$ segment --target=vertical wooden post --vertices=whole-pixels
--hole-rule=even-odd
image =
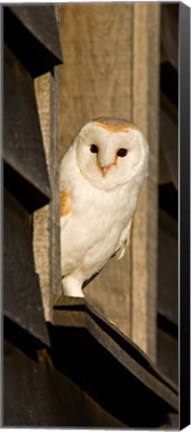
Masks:
[[[42,132],[51,186],[52,198],[50,204],[35,212],[33,222],[33,239],[34,251],[36,270],[39,275],[46,321],[52,321],[52,311],[53,299],[55,294],[61,294],[60,252],[60,238],[59,215],[59,194],[58,190],[59,178],[59,164],[57,130],[58,115],[57,108],[57,76],[52,77],[50,73],[43,75],[35,80],[35,89]]]
[[[33,241],[34,255],[36,271],[39,276],[44,312],[46,321],[50,319],[51,303],[50,271],[49,254],[49,205],[47,205],[33,213]],[[49,162],[50,158],[49,154],[50,148],[50,74],[48,73],[38,78],[34,82],[39,115],[44,146],[45,148],[46,160],[50,179],[50,166]]]
[[[137,211],[134,218],[132,234],[132,338],[154,361],[156,358],[156,303],[157,281],[157,224],[158,204],[157,200],[158,186],[158,163],[159,103],[159,29],[160,5],[152,3],[134,3],[133,34],[133,90],[132,119],[143,131],[148,140],[149,146],[149,176],[146,181],[140,195]]]

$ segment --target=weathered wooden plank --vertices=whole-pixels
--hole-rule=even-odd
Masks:
[[[55,73],[53,78],[49,73],[42,76],[35,80],[35,89],[39,115],[48,168],[52,194],[52,199],[50,204],[34,213],[34,219],[33,242],[36,270],[39,275],[41,289],[43,297],[43,303],[46,320],[52,321],[52,313],[53,295],[61,293],[60,251],[59,200],[59,193],[58,189],[59,181],[59,166],[57,128],[57,123],[58,119],[57,114],[57,79]]]
[[[62,291],[61,282],[61,270],[60,247],[60,205],[59,182],[59,170],[60,166],[59,161],[59,137],[58,128],[59,120],[58,99],[60,90],[58,76],[58,71],[56,67],[54,70],[54,75],[52,78],[51,86],[50,105],[51,113],[50,146],[51,151],[50,152],[51,181],[51,187],[53,192],[53,196],[50,205],[50,230],[51,228],[50,237],[51,268],[50,278],[52,293],[55,295],[60,295]]]
[[[4,145],[3,154],[5,162],[5,185],[21,202],[31,212],[49,202],[50,198],[50,188],[40,127],[32,79],[30,75],[9,49],[5,47],[4,75],[5,79],[4,104]]]
[[[62,56],[59,38],[58,28],[55,13],[55,6],[49,5],[40,5],[36,6],[26,5],[18,5],[14,6],[4,7],[4,41],[29,71],[34,78],[53,69],[55,65],[62,63]],[[21,43],[24,39],[25,43]]]
[[[49,343],[48,335],[43,312],[40,289],[38,277],[34,270],[34,263],[32,247],[32,240],[31,225],[28,213],[11,194],[5,191],[4,210],[4,283],[5,287],[4,298],[4,314],[31,334],[45,343]]]
[[[149,175],[140,194],[137,211],[134,218],[132,233],[132,247],[131,249],[132,259],[132,339],[154,360],[156,360],[156,304],[157,282],[157,217],[158,149],[158,132],[159,96],[158,92],[159,82],[159,41],[160,19],[160,4],[144,4],[134,3],[134,10],[133,33],[134,34],[133,53],[133,88],[132,119],[142,129],[146,136],[149,144]]]
[[[40,285],[42,295],[45,317],[48,322],[52,317],[52,294],[50,280],[50,229],[49,212],[51,206],[47,205],[33,213],[33,244],[35,265],[36,271],[39,275]],[[49,176],[50,180],[50,140],[51,138],[50,133],[51,117],[50,106],[51,78],[49,72],[34,81],[37,104],[39,117],[43,139],[45,153]]]

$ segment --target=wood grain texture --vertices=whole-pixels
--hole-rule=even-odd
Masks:
[[[159,52],[160,8],[159,4],[145,4],[134,3],[134,18],[133,31],[134,37],[133,50],[134,54],[133,73],[133,120],[142,129],[146,136],[149,144],[149,176],[145,182],[139,198],[137,211],[133,223],[132,240],[132,339],[154,360],[156,360],[156,304],[157,282],[157,212],[158,204],[157,199],[158,169],[158,133],[159,127],[158,123],[159,105]]]
[[[34,213],[34,232],[33,241],[36,269],[39,275],[41,288],[43,297],[43,304],[45,312],[45,316],[48,321],[52,319],[52,312],[53,294],[61,292],[60,257],[60,240],[59,217],[59,203],[58,180],[58,175],[59,171],[58,166],[58,144],[56,132],[57,126],[57,120],[55,117],[57,113],[56,106],[56,95],[53,90],[55,77],[53,79],[49,73],[40,77],[35,80],[35,87],[39,114],[49,174],[52,194],[52,200],[50,204]]]
[[[39,275],[40,285],[42,294],[44,311],[46,320],[51,320],[51,314],[52,296],[50,282],[50,252],[49,247],[50,241],[49,210],[50,206],[48,205],[35,212],[33,216],[33,243],[35,263],[36,270]],[[51,79],[49,73],[35,80],[35,88],[38,110],[46,157],[47,164],[50,178],[50,106],[50,93]]]
[[[115,4],[69,4],[60,6],[60,37],[64,55],[64,65],[60,69],[60,140],[61,144],[60,155],[62,156],[80,127],[87,121],[93,118],[104,116],[116,116],[129,119],[130,115],[131,99],[131,92],[130,83],[132,79],[132,72],[129,63],[131,60],[132,54],[128,47],[131,36],[131,14],[132,6],[127,4],[119,6]]]

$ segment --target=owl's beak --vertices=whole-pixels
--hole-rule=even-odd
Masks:
[[[106,166],[102,166],[101,169],[103,177],[105,177],[112,167],[113,166],[113,162],[112,164]]]
[[[108,173],[114,166],[116,164],[116,160],[115,155],[111,155],[106,153],[106,152],[102,155],[100,151],[97,156],[97,160],[102,176],[105,177]]]
[[[111,168],[111,165],[109,165],[105,167],[101,167],[102,175],[105,177],[108,172]]]

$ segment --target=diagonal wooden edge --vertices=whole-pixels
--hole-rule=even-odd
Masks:
[[[127,369],[145,385],[169,405],[173,410],[178,411],[178,389],[177,385],[161,372],[141,349],[119,330],[114,323],[109,321],[92,305],[85,299],[74,298],[64,296],[55,298],[54,309],[53,324],[57,326],[80,327],[85,327],[88,331],[96,340],[100,344]]]

